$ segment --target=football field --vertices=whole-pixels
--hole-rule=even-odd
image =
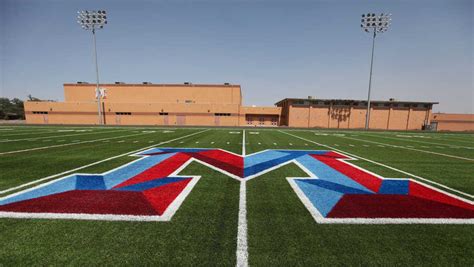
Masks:
[[[186,265],[264,266],[327,265],[435,265],[474,266],[474,133],[395,132],[269,128],[196,128],[54,126],[2,125],[0,129],[0,265]]]

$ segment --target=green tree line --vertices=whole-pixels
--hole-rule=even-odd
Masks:
[[[25,119],[24,109],[24,105],[22,100],[15,98],[11,99],[2,97],[1,99],[0,97],[0,119],[4,120]]]

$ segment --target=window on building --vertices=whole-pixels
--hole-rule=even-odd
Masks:
[[[162,116],[167,116],[168,114],[168,112],[160,112],[159,115]]]
[[[185,103],[188,104],[193,103],[193,100],[185,100]]]
[[[406,107],[410,107],[410,104],[405,104],[402,106]]]
[[[215,116],[231,116],[231,114],[229,113],[215,113]]]
[[[48,114],[48,112],[46,111],[33,111],[33,114]]]
[[[278,122],[278,118],[272,118],[271,120],[271,124],[275,126],[276,126]]]
[[[117,112],[114,114],[119,115],[132,115],[131,112]]]

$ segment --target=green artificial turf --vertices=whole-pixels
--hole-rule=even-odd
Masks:
[[[187,265],[213,265],[236,266],[237,225],[239,198],[239,182],[197,163],[192,163],[181,173],[202,177],[170,222],[120,222],[23,219],[0,219],[0,265]],[[379,265],[474,266],[474,225],[322,225],[316,223],[288,183],[285,177],[306,176],[296,165],[290,164],[247,182],[247,205],[249,260],[250,266]],[[180,140],[164,143],[162,147],[219,148],[238,154],[242,154],[243,129],[210,129],[200,134],[201,128],[114,127],[60,126],[6,126],[0,126],[0,153],[64,144],[72,145],[0,155],[0,191],[45,177],[177,138]],[[350,162],[382,176],[392,178],[413,178],[397,170],[405,171],[469,194],[474,194],[474,149],[474,135],[469,133],[449,133],[313,130],[245,128],[245,151],[247,155],[267,149],[294,149],[329,150],[328,146],[361,158]],[[82,173],[101,173],[135,160],[132,156],[125,155],[78,171]],[[1,197],[35,185],[2,194]],[[76,144],[77,140],[94,142]],[[469,196],[450,191],[471,200]],[[374,164],[368,159],[382,164]],[[445,154],[441,155],[423,151]]]
[[[198,265],[202,266],[217,265],[235,266],[239,182],[206,167],[193,163],[181,174],[195,175],[199,173],[202,177],[170,222],[115,222],[95,221],[26,219],[22,220],[8,219],[0,219],[0,265],[14,266],[21,265],[124,265],[185,266]],[[88,169],[93,172],[114,167],[114,163],[109,166],[105,164],[95,169]]]
[[[377,266],[474,266],[474,251],[472,247],[474,243],[474,225],[339,225],[317,224],[292,189],[285,177],[307,177],[296,165],[292,164],[266,174],[261,177],[247,182],[247,204],[250,266],[312,266],[316,265],[331,266],[340,265]]]
[[[0,187],[0,191],[7,188],[20,185],[24,183],[66,171],[111,157],[130,152],[165,141],[181,137],[198,132],[198,130],[184,129],[169,133],[158,132],[123,138],[116,139],[106,143],[102,141],[68,146],[51,148],[42,150],[29,151],[13,154],[8,154],[0,155]],[[110,134],[110,138],[123,135],[123,133]],[[10,146],[12,143],[0,143],[1,146]]]
[[[381,163],[450,187],[470,194],[474,194],[474,151],[463,159],[458,159],[445,156],[426,153],[407,149],[400,147],[385,146],[381,147],[376,144],[344,138],[347,136],[338,136],[342,133],[327,135],[321,135],[317,132],[309,131],[284,131],[288,133],[315,142],[335,148],[339,150],[353,154],[360,157]],[[351,162],[357,165],[372,170],[372,166],[377,167],[377,165],[369,164],[361,160]],[[391,172],[392,178],[413,178],[405,174],[401,173],[394,177],[395,173]],[[289,138],[298,138],[288,135]],[[448,154],[449,150],[444,152]],[[383,172],[379,174],[385,175]],[[368,137],[363,138],[368,140]]]

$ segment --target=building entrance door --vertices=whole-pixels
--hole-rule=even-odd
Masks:
[[[186,125],[186,116],[184,115],[177,115],[177,125]]]

